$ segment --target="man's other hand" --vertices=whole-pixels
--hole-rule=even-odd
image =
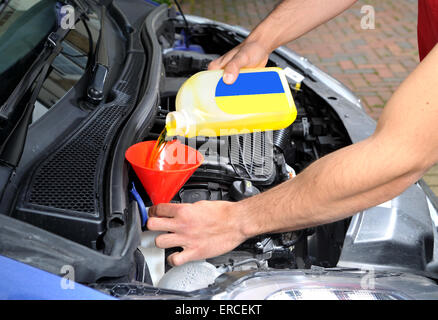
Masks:
[[[242,43],[219,58],[211,62],[208,68],[209,70],[224,69],[224,74],[223,79],[226,84],[233,84],[237,78],[241,68],[250,68],[265,67],[269,57],[270,51],[257,41],[252,41],[247,39]]]
[[[155,240],[156,246],[160,248],[182,247],[184,251],[174,253],[168,257],[168,261],[171,265],[178,266],[190,261],[213,257],[230,251],[236,247],[246,239],[241,228],[241,220],[234,209],[234,204],[230,202],[220,201],[202,201],[192,204],[161,204],[151,207],[149,211],[149,218],[147,224],[147,229],[155,231],[168,231],[169,233],[159,235]]]

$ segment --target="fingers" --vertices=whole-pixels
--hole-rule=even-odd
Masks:
[[[265,66],[269,57],[268,49],[264,45],[254,41],[250,42],[245,41],[221,57],[211,62],[209,66],[209,70],[224,69],[223,80],[226,84],[233,84],[238,77],[241,68],[252,68]]]
[[[151,217],[150,217],[147,222],[147,229],[151,230],[152,231],[162,231],[175,232],[178,228],[178,226],[174,219],[169,218]]]
[[[208,67],[208,70],[214,70],[221,69],[236,55],[239,50],[239,46],[238,46],[217,59],[211,62]]]
[[[208,69],[211,70],[215,70],[225,68],[223,79],[226,84],[230,84],[234,83],[238,76],[240,69],[246,65],[242,62],[246,60],[239,52],[241,47],[236,47],[223,56],[215,60],[210,63]]]
[[[190,261],[199,260],[199,257],[195,250],[189,250],[185,249],[181,252],[177,252],[172,254],[168,256],[168,263],[173,266],[178,266],[186,263]]]
[[[150,207],[148,211],[148,216],[151,217],[166,217],[170,218],[175,217],[176,212],[178,208],[181,205],[176,204],[172,204],[168,203],[169,204],[159,204],[155,206]]]
[[[221,69],[222,65],[221,61],[222,61],[223,56],[210,62],[208,66],[208,70],[216,70]]]
[[[165,233],[167,234],[162,234],[156,237],[155,239],[155,243],[158,248],[167,249],[165,248],[181,247],[183,246],[183,242],[181,238],[181,237],[176,234],[172,233]]]

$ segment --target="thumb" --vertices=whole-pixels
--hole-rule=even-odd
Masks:
[[[239,66],[233,61],[226,65],[226,66],[224,70],[223,79],[224,82],[229,85],[233,84],[236,80],[238,76],[240,70],[240,66]]]
[[[240,68],[247,66],[248,62],[248,59],[246,55],[241,54],[237,53],[233,58],[225,67],[224,70],[224,74],[223,78],[225,83],[231,85],[229,84],[233,84],[236,80],[239,74]]]

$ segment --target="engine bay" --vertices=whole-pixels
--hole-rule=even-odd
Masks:
[[[289,127],[281,130],[213,138],[209,137],[180,138],[180,141],[199,150],[203,154],[205,161],[171,201],[173,203],[192,203],[202,200],[215,200],[238,201],[265,191],[287,180],[292,179],[314,161],[330,153],[351,143],[341,121],[328,104],[304,85],[298,90],[291,79],[290,84],[298,112],[297,120]],[[349,223],[349,219],[323,226],[286,233],[263,235],[247,240],[234,250],[224,255],[206,261],[222,270],[233,271],[266,268],[282,269],[309,268],[313,265],[332,267],[337,263]],[[228,33],[209,26],[195,26],[188,31],[181,23],[173,21],[168,23],[158,36],[162,49],[165,74],[161,81],[159,106],[152,127],[144,141],[156,140],[164,128],[166,115],[175,109],[175,100],[179,87],[194,73],[207,69],[210,62],[237,44],[233,36]],[[132,171],[131,178],[147,207],[153,205],[136,177]],[[165,249],[166,257],[181,248]],[[271,59],[267,66],[277,66],[276,62]],[[166,263],[166,271],[172,268]]]
[[[152,203],[135,173],[125,160],[124,153],[129,146],[139,141],[156,140],[164,127],[167,114],[175,110],[175,99],[180,86],[192,75],[208,68],[208,64],[241,42],[243,38],[216,25],[191,23],[189,27],[181,20],[163,10],[155,30],[156,40],[148,44],[144,37],[131,44],[146,51],[130,50],[122,73],[102,106],[91,110],[83,110],[81,104],[70,106],[70,101],[77,102],[81,99],[62,99],[59,105],[42,117],[30,130],[37,133],[31,135],[24,156],[27,164],[16,178],[21,181],[18,193],[10,187],[10,205],[16,206],[10,216],[61,237],[65,242],[66,253],[72,244],[79,246],[73,260],[83,261],[80,270],[86,270],[78,279],[82,282],[98,282],[100,278],[122,281],[140,280],[153,285],[151,276],[138,271],[147,267],[152,273],[155,265],[148,263],[151,250],[142,251],[143,239],[137,239],[150,231],[139,229],[139,211],[130,193],[133,183],[146,207],[151,207]],[[341,120],[327,101],[305,84],[312,80],[310,76],[274,52],[268,63],[269,67],[289,68],[307,77],[298,88],[292,78],[289,82],[298,112],[296,121],[289,127],[281,130],[214,138],[200,137],[180,141],[199,150],[206,159],[170,202],[176,203],[192,203],[202,200],[239,201],[270,189],[302,172],[311,163],[329,153],[350,144],[351,140]],[[348,219],[342,221],[314,228],[279,234],[260,235],[246,241],[229,253],[208,260],[209,265],[223,272],[272,268],[279,269],[309,268],[314,265],[326,267],[336,266],[349,223]],[[173,269],[164,258],[181,248],[173,248],[156,252],[161,275]],[[61,117],[65,117],[67,107],[77,113],[69,126],[54,134],[52,129]],[[132,119],[140,121],[136,112],[148,111],[140,126],[129,124]],[[153,52],[159,64],[151,65],[146,62],[148,52]],[[41,143],[37,138],[43,136],[48,143],[38,154],[33,153]],[[153,98],[147,98],[150,108],[141,105],[141,98],[153,93]],[[132,130],[127,140],[120,137],[126,128]],[[151,74],[142,79],[139,69]],[[49,266],[54,273],[59,271],[48,262],[43,267]],[[146,88],[154,80],[157,84],[150,90]],[[114,257],[119,257],[123,263],[115,262]],[[70,93],[80,95],[81,89]],[[139,137],[134,137],[139,126]],[[153,247],[153,237],[148,243]]]

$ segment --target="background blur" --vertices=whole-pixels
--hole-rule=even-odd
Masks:
[[[378,119],[385,104],[404,79],[409,75],[419,62],[417,43],[417,0],[360,0],[348,10],[334,19],[287,45],[291,49],[308,58],[311,62],[337,79],[350,88],[356,95],[360,97],[366,110],[374,119]],[[251,30],[281,1],[270,0],[180,0],[184,13],[197,15],[234,25],[239,25]],[[360,9],[365,5],[373,5],[376,14],[374,30],[362,30],[361,25],[361,20],[364,15]],[[438,195],[438,165],[428,172],[424,178],[434,192]]]

